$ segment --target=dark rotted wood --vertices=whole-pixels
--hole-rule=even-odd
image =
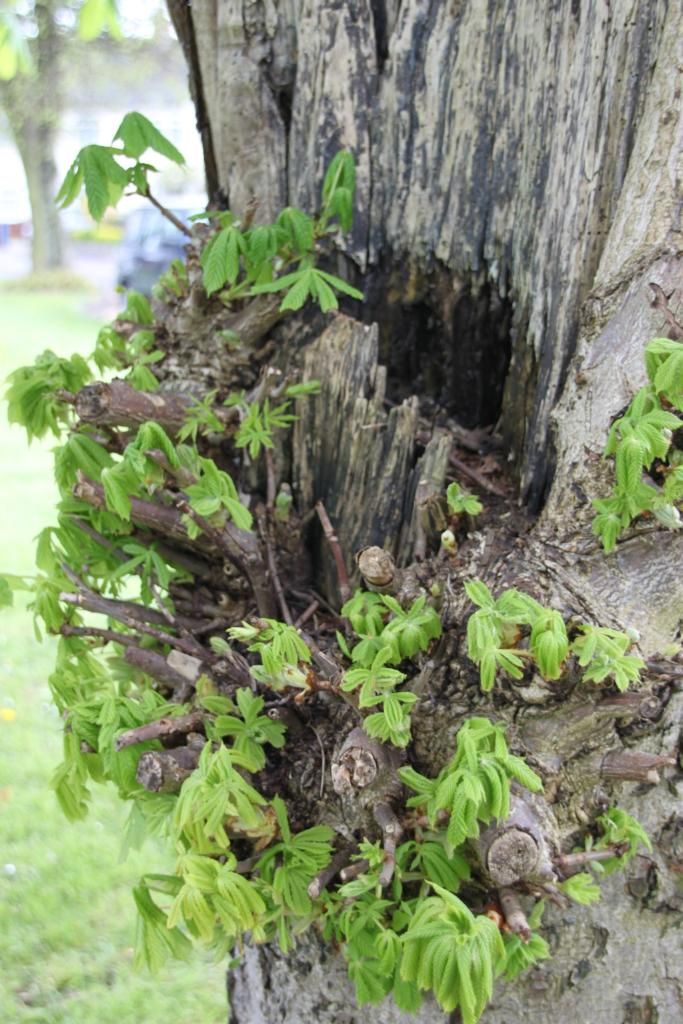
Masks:
[[[293,478],[302,513],[321,499],[336,531],[348,570],[352,569],[354,556],[362,548],[373,544],[396,553],[403,527],[410,527],[417,488],[411,489],[416,457],[417,403],[413,398],[387,411],[385,405],[386,370],[378,364],[378,337],[376,328],[363,325],[338,314],[319,338],[305,351],[303,377],[321,380],[321,394],[305,403],[295,427],[293,446]],[[334,562],[321,534],[318,549],[325,591],[335,594],[337,586]],[[445,475],[446,439],[438,444],[439,462]],[[412,536],[409,532],[400,545],[404,555],[412,551]],[[434,487],[439,473],[436,467],[432,472]]]

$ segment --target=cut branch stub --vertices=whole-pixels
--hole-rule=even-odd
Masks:
[[[520,901],[518,893],[513,889],[502,886],[498,893],[501,907],[507,925],[511,932],[518,935],[525,944],[531,937],[532,932]]]
[[[138,762],[136,773],[136,781],[150,792],[163,793],[174,793],[179,791],[184,781],[197,766],[201,750],[188,747],[179,747],[171,750],[155,751],[148,751],[142,754]]]
[[[551,860],[549,845],[537,816],[525,800],[511,795],[509,817],[504,821],[494,823],[482,832],[475,844],[480,862],[496,887],[507,887],[526,880],[546,880],[555,877]]]
[[[540,855],[539,845],[529,833],[517,828],[510,828],[501,831],[489,846],[486,856],[486,866],[490,876],[499,885],[510,885],[527,878],[535,876],[539,867]]]
[[[356,560],[359,571],[367,588],[372,591],[395,594],[398,590],[400,585],[400,572],[397,568],[393,557],[389,551],[377,546],[368,546],[357,553]]]
[[[354,728],[347,737],[332,764],[331,769],[333,788],[340,795],[357,795],[362,791],[368,791],[374,805],[382,798],[386,800],[400,796],[402,785],[396,772],[402,761],[401,752],[369,737],[361,728]]]
[[[624,780],[657,784],[662,780],[658,769],[676,766],[676,757],[669,755],[656,755],[641,751],[627,750],[615,750],[607,753],[602,760],[600,767],[600,773],[602,777],[615,780]]]

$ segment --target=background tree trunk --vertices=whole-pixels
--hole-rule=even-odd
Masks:
[[[680,69],[683,58],[683,14],[666,0],[584,0],[425,3],[420,0],[308,0],[261,3],[215,0],[193,5],[168,0],[188,62],[212,197],[240,213],[254,196],[264,221],[290,202],[314,210],[324,166],[342,145],[355,152],[358,177],[357,215],[351,243],[337,257],[364,288],[368,299],[356,316],[378,325],[379,360],[386,365],[388,396],[398,402],[416,392],[422,403],[436,402],[467,429],[499,423],[524,502],[541,516],[510,557],[496,558],[495,530],[483,531],[479,552],[462,575],[481,574],[491,585],[525,585],[565,612],[638,628],[646,657],[670,642],[678,627],[683,590],[680,538],[661,532],[635,533],[606,559],[590,535],[590,498],[606,493],[609,470],[598,459],[610,421],[643,382],[643,344],[667,328],[647,286],[657,282],[679,310],[683,275],[680,217],[681,137]],[[643,784],[621,787],[618,803],[641,820],[653,838],[654,852],[608,880],[597,906],[545,913],[553,959],[514,985],[503,986],[482,1019],[491,1024],[523,1020],[675,1024],[683,1011],[683,970],[675,936],[683,905],[680,893],[683,821],[674,808],[678,777],[657,788]],[[559,758],[556,811],[566,837],[575,832],[596,785],[586,766],[595,753],[634,745],[657,754],[677,749],[682,699],[673,676],[649,684],[654,711],[590,711],[587,728],[582,704],[553,701],[530,687],[492,699],[465,685],[461,629],[467,601],[455,596],[448,633],[431,679],[435,713],[417,729],[415,748],[425,763],[444,763],[458,722],[474,710],[513,721],[516,738],[550,771]],[[273,949],[250,950],[230,980],[234,1020],[238,1024],[408,1020],[390,1006],[357,1011],[341,959],[310,938],[285,960]],[[301,490],[334,502],[342,487],[319,474],[299,445],[293,472]],[[409,506],[381,539],[396,551]],[[214,357],[194,332],[191,341],[195,368]],[[417,1020],[441,1020],[437,1006],[427,1003]],[[366,388],[378,388],[375,370],[366,369]],[[412,464],[396,477],[407,487]],[[283,354],[298,359],[293,341]]]
[[[60,110],[59,75],[59,36],[55,19],[55,0],[37,0],[35,7],[36,36],[31,47],[34,63],[32,72],[18,74],[11,80],[0,84],[0,101],[4,107],[25,172],[31,210],[32,228],[32,266],[34,272],[58,268],[64,264],[61,225],[54,199],[57,189],[57,169],[54,155]]]

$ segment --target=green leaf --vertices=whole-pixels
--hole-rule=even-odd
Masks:
[[[90,145],[82,148],[78,156],[79,168],[82,173],[88,207],[91,216],[98,221],[102,218],[108,206],[115,205],[118,201],[128,180],[126,172],[114,158],[114,152],[111,148],[98,145]]]
[[[354,157],[349,150],[341,150],[334,157],[329,165],[325,175],[322,190],[322,205],[324,213],[328,217],[337,216],[343,231],[350,231],[352,223],[353,200],[356,182]]]
[[[322,279],[334,288],[334,290],[342,293],[361,302],[364,298],[364,294],[360,291],[341,278],[321,270],[316,270],[316,274],[319,279]]]
[[[277,226],[282,229],[294,251],[301,257],[312,251],[314,244],[314,231],[312,219],[300,209],[292,207],[285,207],[277,218]]]
[[[324,314],[334,309],[338,309],[338,302],[333,291],[318,271],[311,269],[310,288],[311,294],[317,297],[319,305]]]
[[[569,652],[569,646],[565,624],[559,612],[552,610],[542,612],[537,619],[532,628],[530,639],[530,651],[534,655],[542,676],[546,679],[553,680],[560,678],[564,662]]]
[[[495,604],[492,593],[482,581],[475,579],[464,581],[464,588],[471,602],[480,607],[485,609],[494,608]]]
[[[230,222],[227,226],[223,227],[205,246],[200,257],[200,263],[203,269],[203,281],[207,294],[211,295],[227,283],[234,284],[237,280],[240,270],[240,257],[247,252],[247,245],[245,237],[234,223]]]
[[[447,502],[449,510],[453,515],[461,515],[463,512],[475,517],[483,511],[483,506],[479,499],[462,489],[458,483],[454,481],[448,487],[446,493]]]
[[[116,0],[84,0],[78,14],[78,30],[82,40],[91,41],[106,30],[115,39],[121,39],[121,34],[119,22],[118,7]]]
[[[149,148],[163,156],[178,164],[182,164],[186,161],[179,151],[156,127],[148,118],[137,112],[129,112],[123,118],[114,136],[114,141],[118,140],[122,142],[124,150],[126,156],[137,159]]]
[[[0,80],[9,81],[19,73],[28,73],[33,70],[33,63],[26,35],[18,18],[9,10],[1,10],[0,15]]]
[[[533,934],[528,941],[524,942],[518,935],[510,933],[503,936],[505,948],[505,957],[502,969],[503,975],[507,981],[512,981],[525,971],[540,961],[550,958],[550,950],[547,941],[537,934]]]
[[[280,306],[280,311],[290,310],[295,311],[303,307],[308,296],[313,293],[315,278],[313,268],[308,268],[287,276],[295,279],[284,297]]]
[[[567,879],[559,884],[558,887],[562,892],[572,900],[583,905],[590,905],[599,901],[601,896],[600,886],[596,884],[592,876],[587,872],[581,872]]]

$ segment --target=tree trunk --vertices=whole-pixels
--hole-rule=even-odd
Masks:
[[[263,221],[289,203],[314,211],[324,167],[343,145],[356,155],[358,188],[353,236],[336,257],[364,289],[368,300],[356,313],[371,329],[338,320],[304,350],[284,332],[278,363],[303,360],[323,381],[324,395],[297,426],[291,475],[303,511],[323,498],[347,559],[364,544],[383,544],[408,568],[418,546],[416,520],[419,486],[440,490],[445,470],[443,436],[435,433],[417,467],[413,450],[419,410],[438,407],[454,434],[498,424],[523,502],[538,519],[509,546],[500,545],[506,522],[488,525],[454,579],[449,629],[431,671],[432,712],[416,722],[414,751],[421,765],[439,767],[451,753],[453,731],[466,713],[484,713],[514,723],[514,736],[555,781],[555,810],[565,842],[578,835],[598,783],[645,824],[654,852],[608,880],[597,906],[545,912],[553,958],[516,983],[501,986],[482,1019],[490,1024],[522,1020],[675,1024],[683,1010],[683,969],[675,937],[682,907],[679,883],[683,822],[675,807],[676,780],[656,788],[647,781],[615,788],[588,767],[610,750],[637,748],[669,755],[678,742],[682,701],[676,675],[648,680],[649,711],[639,702],[598,707],[590,693],[558,702],[533,686],[508,689],[492,699],[467,685],[462,628],[468,610],[459,579],[479,574],[493,587],[514,584],[583,619],[638,628],[646,658],[661,650],[675,638],[683,595],[680,537],[658,531],[634,532],[607,558],[590,535],[590,498],[606,494],[609,467],[599,459],[609,425],[644,380],[643,344],[668,328],[648,284],[656,282],[679,311],[683,285],[680,218],[681,116],[679,69],[682,61],[683,17],[679,6],[663,0],[584,0],[425,3],[418,0],[308,0],[259,4],[214,0],[192,5],[168,1],[186,57],[206,156],[209,193],[240,215],[254,196]],[[285,959],[276,949],[251,948],[230,976],[233,1024],[441,1020],[440,1010],[428,1001],[414,1019],[389,1006],[357,1011],[341,958],[310,935]],[[208,331],[184,342],[178,332],[175,376],[183,376],[183,350],[197,370],[220,367]],[[319,583],[331,597],[336,576],[325,547],[312,539]]]
[[[32,268],[36,272],[63,267],[62,233],[58,212],[54,200],[57,189],[57,169],[54,155],[60,109],[59,92],[59,40],[53,0],[41,0],[35,4],[36,37],[33,42],[34,70],[29,73],[19,73],[11,80],[0,85],[0,100],[5,109],[24,169],[29,196],[32,224]]]

